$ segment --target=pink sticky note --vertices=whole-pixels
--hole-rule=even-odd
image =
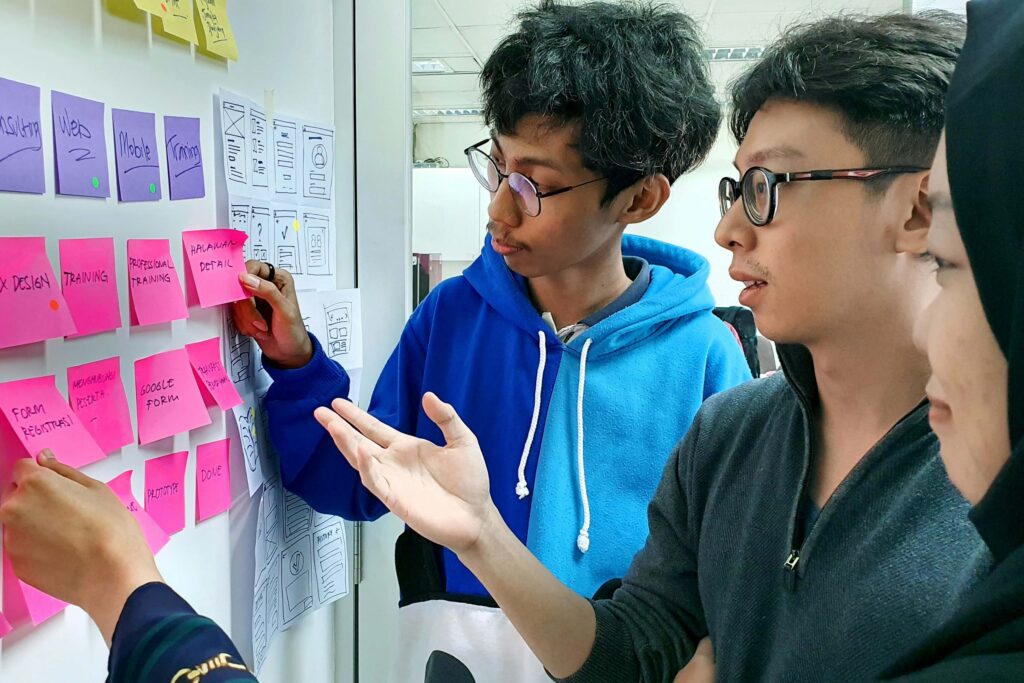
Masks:
[[[211,339],[186,345],[186,349],[194,372],[207,406],[216,405],[226,411],[243,403],[242,399],[228,375],[221,359],[220,344],[220,338]]]
[[[0,242],[0,322],[0,349],[74,334],[76,330],[70,311],[60,289],[45,250],[45,239],[41,237],[1,237]]]
[[[134,239],[127,242],[129,293],[132,325],[149,325],[187,318],[188,314],[176,268],[170,255],[169,239]]]
[[[94,238],[90,239],[68,239],[59,241],[59,247],[63,293],[77,329],[75,336],[82,336],[119,328],[121,323],[114,254],[114,243],[112,238]]]
[[[211,420],[194,377],[186,349],[177,349],[140,359],[135,364],[139,444],[145,444],[199,427],[210,424]]]
[[[129,409],[120,371],[120,357],[115,357],[67,368],[69,402],[73,411],[104,452],[110,454],[134,441]]]
[[[140,526],[148,546],[155,556],[169,541],[169,537],[164,531],[143,508],[136,499],[131,489],[131,481],[132,471],[128,470],[107,483],[110,488],[132,514]]]
[[[0,384],[0,409],[24,450],[24,457],[34,457],[45,448],[51,449],[58,459],[73,467],[79,467],[103,459],[106,455],[76,416],[55,385],[55,379],[52,375],[32,379],[18,380]]]
[[[186,277],[190,303],[197,299],[202,308],[246,299],[248,295],[242,288],[237,276],[246,272],[243,248],[248,237],[243,231],[228,229],[186,231],[182,233],[183,250],[187,267]]]
[[[183,530],[185,523],[184,478],[188,452],[183,451],[146,461],[144,499],[145,510],[166,533],[170,535]]]
[[[0,614],[0,638],[2,638],[11,632],[13,628],[10,623],[3,614]]]
[[[197,449],[196,460],[196,523],[201,522],[225,511],[231,507],[230,477],[228,460],[230,440],[225,440],[199,445]]]
[[[34,625],[38,625],[60,612],[66,607],[65,603],[19,580],[15,573],[6,553],[4,553],[3,564],[3,612],[10,623],[19,624],[27,621]]]

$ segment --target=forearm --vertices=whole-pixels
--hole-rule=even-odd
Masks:
[[[565,586],[533,556],[504,523],[495,509],[491,519],[480,539],[472,548],[459,555],[460,559],[481,581],[546,669],[555,677],[564,678],[577,672],[590,655],[596,637],[596,617],[591,603]]]

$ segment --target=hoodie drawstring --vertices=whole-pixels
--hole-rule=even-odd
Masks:
[[[539,339],[539,359],[536,379],[533,412],[528,434],[522,453],[518,469],[518,479],[515,491],[519,499],[529,496],[530,492],[526,482],[525,472],[529,456],[535,436],[538,424],[542,395],[544,373],[546,365],[546,334],[542,331],[538,331]]]
[[[577,448],[577,461],[580,493],[583,509],[583,524],[579,532],[577,540],[577,547],[581,553],[586,553],[590,546],[589,530],[591,522],[590,509],[585,473],[584,460],[584,400],[586,369],[588,352],[593,340],[589,337],[584,343],[581,354],[578,391],[577,422],[578,437]]]

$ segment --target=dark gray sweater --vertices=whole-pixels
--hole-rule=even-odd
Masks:
[[[799,537],[800,501],[807,479],[817,395],[810,355],[801,346],[780,349],[786,371],[716,395],[705,402],[685,439],[674,451],[649,510],[650,536],[612,599],[595,602],[598,638],[588,660],[570,682],[672,681],[704,635],[712,635],[718,681],[853,681],[870,679],[946,618],[989,565],[989,554],[967,517],[969,506],[948,481],[923,404],[904,418],[863,458],[827,502],[806,538]]]

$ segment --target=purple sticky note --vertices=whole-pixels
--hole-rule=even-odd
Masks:
[[[119,200],[123,202],[148,201],[161,199],[160,171],[155,129],[155,115],[151,113],[112,109],[116,166],[117,170]]]
[[[110,193],[104,123],[104,103],[53,91],[51,98],[56,174],[56,190],[58,194],[102,198],[109,197]]]
[[[170,200],[176,200],[200,198],[205,196],[204,174],[200,138],[200,120],[196,118],[165,116],[164,123]]]
[[[40,91],[38,87],[0,78],[0,191],[19,192],[41,194],[45,191],[40,115]]]

